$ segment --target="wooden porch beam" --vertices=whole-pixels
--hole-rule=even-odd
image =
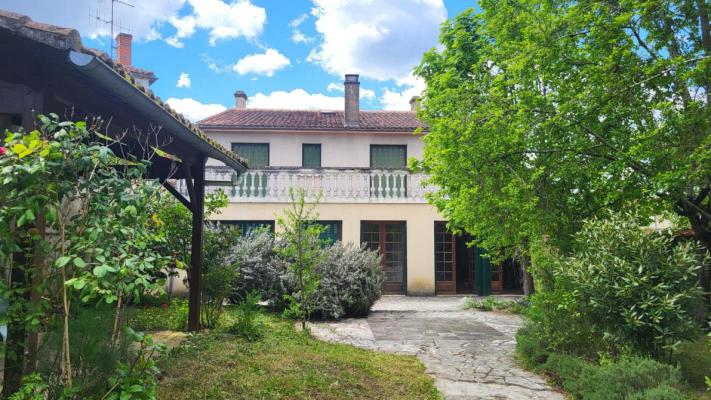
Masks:
[[[161,179],[161,184],[180,202],[189,210],[192,212],[192,205],[190,201],[184,197],[182,193],[177,190],[174,185],[167,181]]]
[[[201,300],[203,253],[204,204],[205,186],[205,165],[207,160],[203,157],[201,160],[193,165],[194,171],[194,177],[189,174],[191,168],[187,167],[186,181],[192,183],[188,186],[189,192],[192,187],[191,199],[192,209],[192,230],[191,253],[191,266],[189,276],[189,300],[188,331],[200,331],[201,323],[200,313],[201,309]],[[191,177],[195,179],[191,182]]]

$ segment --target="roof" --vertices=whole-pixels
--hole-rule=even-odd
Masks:
[[[172,132],[178,137],[183,135],[195,143],[200,143],[202,148],[207,149],[206,156],[231,164],[235,167],[246,168],[246,161],[205,135],[198,127],[182,115],[173,110],[149,89],[142,86],[132,77],[129,69],[113,60],[105,53],[99,50],[83,47],[79,32],[73,29],[36,22],[27,16],[11,12],[0,10],[0,32],[5,31],[16,37],[20,37],[66,53],[64,59],[69,67],[76,67],[70,59],[73,53],[80,53],[97,60],[100,68],[111,75],[111,80],[117,83],[121,82],[130,89],[131,95],[144,98],[144,104],[155,104],[162,112],[164,119],[181,128]],[[150,118],[152,114],[149,109],[144,112]],[[57,68],[64,67],[57,64]]]
[[[149,80],[149,84],[153,84],[154,82],[158,80],[158,79],[155,74],[151,71],[140,68],[133,66],[129,66],[128,68],[133,76]]]
[[[197,122],[202,129],[219,128],[242,129],[273,129],[296,130],[379,131],[410,132],[418,128],[427,129],[426,125],[417,119],[415,111],[360,111],[360,127],[344,127],[344,111],[292,110],[252,109],[237,109],[233,108]]]

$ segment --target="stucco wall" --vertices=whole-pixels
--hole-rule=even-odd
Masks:
[[[407,233],[407,295],[434,295],[434,221],[442,219],[433,207],[427,204],[343,204],[325,203],[318,205],[319,220],[330,220],[342,221],[342,238],[344,242],[360,243],[360,221],[405,221]],[[289,204],[277,203],[231,203],[213,219],[230,220],[275,220]]]
[[[295,131],[289,132],[267,131],[248,132],[207,130],[206,134],[227,148],[231,150],[231,143],[241,142],[250,143],[270,143],[270,166],[287,167],[300,167],[302,163],[302,143],[321,143],[322,161],[322,167],[345,168],[368,168],[370,163],[370,144],[386,144],[407,145],[407,157],[421,158],[423,151],[422,135],[416,135],[405,133],[337,132],[305,132]],[[209,160],[208,165],[220,165],[217,160]]]

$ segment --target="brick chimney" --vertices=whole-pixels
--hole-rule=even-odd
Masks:
[[[410,111],[416,111],[420,101],[420,97],[418,96],[412,96],[412,97],[409,102],[410,106]]]
[[[125,33],[119,33],[116,37],[116,62],[117,62],[125,66],[132,66],[132,60],[131,56],[132,48],[132,35]]]
[[[239,90],[234,93],[235,101],[235,108],[238,109],[246,109],[247,100],[247,96],[245,92],[240,90]]]
[[[344,83],[345,95],[345,101],[344,124],[345,128],[355,128],[359,127],[359,79],[359,74],[346,74]]]

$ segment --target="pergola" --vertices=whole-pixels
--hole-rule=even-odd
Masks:
[[[38,23],[25,16],[0,10],[0,49],[4,60],[0,65],[0,117],[13,118],[28,131],[33,129],[37,114],[57,113],[62,118],[75,120],[101,118],[107,135],[124,137],[120,153],[132,155],[140,159],[144,154],[146,134],[150,134],[150,141],[162,150],[178,158],[154,157],[149,172],[149,178],[157,179],[192,212],[192,233],[189,308],[189,330],[195,331],[200,329],[200,300],[202,267],[205,178],[205,163],[208,158],[216,159],[239,172],[247,168],[245,161],[204,135],[197,127],[181,115],[172,110],[148,89],[143,87],[132,78],[128,69],[114,61],[103,52],[83,47],[80,35],[76,30]],[[170,182],[175,179],[185,179],[189,197],[185,198]]]

